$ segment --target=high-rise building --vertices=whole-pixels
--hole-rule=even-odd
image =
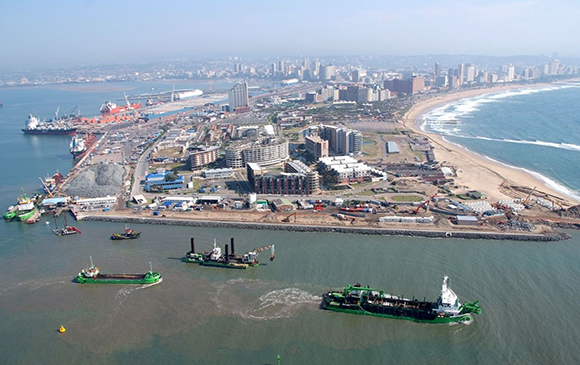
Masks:
[[[473,82],[475,79],[475,66],[471,65],[470,65],[466,67],[466,70],[465,81],[469,83],[469,82]]]
[[[248,86],[247,82],[241,82],[243,83],[238,83],[232,87],[229,92],[229,104],[230,110],[235,112],[238,108],[238,111],[249,111],[249,103]]]
[[[513,65],[509,65],[507,69],[506,80],[509,82],[511,82],[515,80],[515,68]]]
[[[305,139],[305,144],[306,150],[314,156],[317,160],[322,157],[329,157],[328,145],[328,141],[324,140],[318,136],[306,136]]]
[[[366,78],[366,72],[365,70],[357,69],[352,72],[352,81],[355,82],[360,82],[365,76]]]
[[[434,75],[436,78],[440,76],[441,76],[441,71],[442,69],[440,64],[439,63],[435,63],[434,70]]]
[[[332,65],[327,65],[329,66],[321,66],[320,69],[320,78],[323,80],[327,81],[332,79],[336,77],[336,67]]]
[[[550,75],[557,75],[559,74],[560,66],[560,61],[557,59],[555,59],[551,62],[550,67]]]
[[[393,92],[401,93],[405,93],[410,95],[414,94],[418,92],[423,92],[425,88],[425,78],[418,76],[416,76],[409,79],[402,80],[400,79],[384,80],[384,88],[389,90]]]
[[[462,85],[465,79],[465,73],[466,69],[465,64],[461,63],[463,64],[459,64],[457,70],[457,74],[459,86]]]

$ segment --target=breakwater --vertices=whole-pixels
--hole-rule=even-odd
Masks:
[[[529,241],[538,241],[545,242],[566,240],[572,237],[566,233],[560,232],[547,235],[523,233],[484,232],[470,231],[449,231],[405,229],[377,228],[333,226],[299,225],[290,225],[275,223],[222,222],[218,221],[191,220],[187,219],[135,217],[95,215],[77,215],[77,220],[143,224],[173,225],[182,226],[260,230],[274,230],[298,232],[332,232],[350,234],[403,236],[434,238],[450,238],[473,239]]]

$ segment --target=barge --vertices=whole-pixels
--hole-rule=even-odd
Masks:
[[[240,256],[235,254],[234,242],[234,238],[231,238],[231,253],[228,252],[228,244],[225,245],[225,254],[222,254],[221,247],[217,246],[215,238],[212,250],[208,252],[195,253],[195,249],[194,238],[191,238],[191,251],[187,252],[183,259],[184,262],[193,263],[197,263],[203,266],[210,266],[240,269],[246,269],[249,267],[254,267],[259,265],[257,258],[260,252],[269,249],[271,250],[270,262],[274,260],[276,256],[275,254],[274,245],[270,245],[259,247]]]
[[[113,240],[138,239],[141,233],[142,232],[137,232],[125,226],[125,231],[122,233],[113,233],[111,237],[112,241]]]
[[[91,266],[88,268],[82,269],[75,279],[77,283],[102,284],[150,284],[158,282],[161,280],[161,274],[157,272],[152,271],[151,267],[147,273],[141,274],[101,274],[99,268],[94,266],[91,257]]]
[[[387,294],[382,290],[372,288],[358,284],[348,286],[341,291],[330,291],[323,294],[321,306],[323,309],[346,313],[411,320],[416,322],[431,323],[447,323],[460,322],[467,323],[472,321],[472,314],[481,314],[481,309],[478,301],[460,304],[457,296],[449,286],[449,276],[444,276],[441,293],[436,302],[422,301],[415,299],[407,299]]]

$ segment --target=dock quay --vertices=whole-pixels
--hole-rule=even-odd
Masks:
[[[107,215],[96,215],[77,213],[76,217],[78,220],[111,222],[137,224],[150,224],[184,226],[199,227],[244,229],[257,230],[273,230],[297,232],[331,232],[349,234],[378,235],[436,238],[479,239],[548,242],[566,240],[572,237],[566,233],[560,232],[547,235],[527,233],[510,233],[475,231],[458,231],[424,230],[379,228],[351,227],[324,225],[326,226],[308,225],[284,225],[273,223],[224,222],[214,221],[165,218],[130,217]]]

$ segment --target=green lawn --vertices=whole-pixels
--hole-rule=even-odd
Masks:
[[[390,198],[390,200],[400,202],[419,202],[424,200],[425,198],[419,196],[413,195],[395,195]]]

